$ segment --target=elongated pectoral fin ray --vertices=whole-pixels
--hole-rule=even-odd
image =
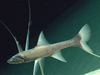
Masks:
[[[27,51],[29,48],[29,34],[30,30],[29,32],[30,27],[30,23],[28,26],[27,38],[26,39],[25,51]]]
[[[39,67],[38,58],[36,61],[35,59],[33,71],[33,75],[36,75],[37,71]]]
[[[12,33],[6,25],[0,20],[0,21],[6,28],[12,36],[13,37],[15,41],[19,52],[22,52],[23,50],[21,46],[14,35]]]
[[[41,31],[41,32],[38,39],[37,45],[46,45],[50,43],[46,40],[46,39],[43,33],[43,31]]]
[[[28,0],[29,8],[29,17],[28,28],[26,41],[25,50],[26,52],[29,48],[29,35],[30,31],[31,19],[31,12],[30,1]]]
[[[23,50],[21,46],[17,40],[15,36],[14,38],[17,46],[19,52],[22,52]]]
[[[63,62],[67,62],[64,58],[61,53],[61,51],[59,51],[57,52],[50,57],[52,57]]]
[[[45,58],[39,58],[38,61],[39,59],[39,63],[42,75],[44,75],[44,62]]]

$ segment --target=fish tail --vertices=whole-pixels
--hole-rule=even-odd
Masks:
[[[86,42],[90,39],[91,33],[91,31],[88,25],[89,24],[85,24],[81,29],[77,35],[74,39],[74,40],[78,40],[78,43],[77,41],[75,42],[76,46],[80,47],[81,48],[85,51],[97,57],[100,57],[100,56],[93,53],[92,49],[88,46]]]

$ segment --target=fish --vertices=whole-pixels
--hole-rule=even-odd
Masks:
[[[36,60],[40,58],[42,58],[50,56],[59,60],[63,62],[67,62],[66,61],[62,56],[60,50],[64,49],[65,48],[73,46],[78,47],[79,47],[85,51],[95,56],[100,57],[100,56],[94,54],[90,47],[85,43],[89,40],[90,36],[90,30],[87,24],[86,25],[82,27],[82,28],[77,35],[73,38],[69,40],[56,43],[52,44],[49,44],[45,38],[44,37],[43,30],[40,34],[39,39],[36,47],[33,48],[26,51],[21,52],[17,54],[10,58],[7,62],[11,64],[16,64],[30,62]]]
[[[88,24],[85,24],[81,29],[77,35],[73,38],[69,40],[64,41],[52,44],[49,43],[46,39],[42,30],[41,32],[38,39],[37,45],[33,48],[26,51],[23,51],[18,53],[10,58],[7,62],[10,64],[16,64],[25,63],[33,61],[39,62],[40,63],[40,67],[42,63],[43,64],[42,60],[46,57],[50,57],[49,56],[54,58],[63,62],[67,62],[66,60],[61,53],[61,50],[65,48],[72,47],[70,46],[78,47],[82,49],[90,54],[100,58],[100,56],[93,53],[92,49],[85,43],[90,39],[91,31]],[[41,68],[42,73],[43,72],[43,68]],[[44,74],[45,73],[41,74],[44,75]]]
[[[28,28],[26,40],[25,50],[23,50],[17,39],[12,33],[6,25],[0,20],[0,21],[7,29],[15,41],[18,49],[18,53],[13,56],[9,59],[6,61],[10,64],[17,64],[26,63],[34,61],[33,74],[33,75],[37,75],[36,74],[38,70],[39,65],[40,67],[40,68],[42,75],[44,75],[44,65],[45,57],[52,57],[58,60],[66,63],[67,62],[65,58],[63,56],[61,52],[62,49],[74,46],[77,47],[81,48],[82,49],[88,53],[97,57],[100,57],[99,55],[94,54],[91,48],[87,45],[87,41],[89,40],[91,35],[91,31],[89,25],[87,24],[84,25],[80,30],[76,36],[71,39],[56,43],[52,44],[49,43],[46,39],[44,35],[43,31],[41,31],[38,39],[37,44],[34,48],[30,49],[29,48],[29,35],[30,31],[31,19],[31,11],[30,4],[29,0],[28,0],[29,8],[29,17]]]

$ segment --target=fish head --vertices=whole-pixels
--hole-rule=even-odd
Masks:
[[[24,58],[20,55],[18,54],[20,53],[17,54],[13,56],[9,59],[8,60],[7,62],[10,64],[17,64],[24,63]]]

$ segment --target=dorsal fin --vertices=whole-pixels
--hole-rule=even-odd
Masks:
[[[46,45],[50,43],[46,40],[46,39],[43,33],[43,31],[41,31],[41,32],[38,39],[37,45]]]

